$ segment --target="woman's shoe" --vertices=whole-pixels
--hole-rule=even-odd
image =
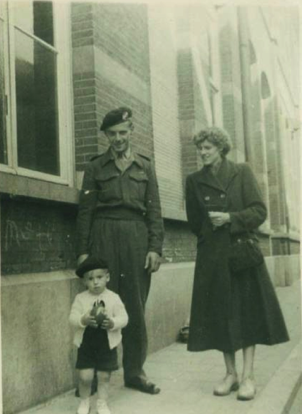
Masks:
[[[81,400],[77,411],[77,414],[88,414],[90,410],[90,399],[88,398]]]
[[[237,397],[237,399],[243,401],[253,400],[256,394],[256,388],[254,382],[254,381],[249,378],[247,378],[243,380],[240,385]]]
[[[239,387],[239,382],[238,384],[237,376],[231,375],[233,374],[229,374],[214,388],[214,392],[213,392],[215,396],[225,396],[229,395],[232,391],[237,391]]]

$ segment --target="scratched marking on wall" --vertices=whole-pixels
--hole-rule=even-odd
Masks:
[[[54,229],[53,223],[45,225],[46,231],[40,231],[40,228],[34,230],[32,223],[28,221],[23,228],[19,226],[14,220],[6,220],[5,231],[4,250],[7,251],[12,247],[16,245],[20,247],[24,242],[31,240],[38,242],[39,247],[41,250],[44,244],[51,246],[53,242],[52,234]]]

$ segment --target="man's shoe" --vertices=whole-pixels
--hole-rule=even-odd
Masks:
[[[152,395],[159,394],[160,392],[160,388],[150,381],[145,378],[137,377],[136,377],[129,380],[125,381],[125,387],[126,387],[138,390],[142,392],[147,393]]]
[[[245,401],[253,400],[256,394],[256,388],[253,380],[249,378],[247,378],[243,380],[240,385],[237,397],[238,400]]]
[[[96,404],[97,408],[97,414],[111,414],[111,413],[105,400],[98,399]]]
[[[239,387],[239,382],[238,384],[237,376],[231,375],[233,374],[229,374],[214,388],[214,392],[213,392],[215,396],[225,396],[229,395],[232,391],[237,391]]]
[[[78,408],[77,413],[78,414],[88,414],[90,410],[90,399],[88,398],[84,399],[82,399]]]

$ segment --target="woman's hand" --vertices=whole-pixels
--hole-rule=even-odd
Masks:
[[[209,217],[213,226],[218,227],[220,227],[224,225],[225,224],[230,223],[230,215],[229,213],[221,212],[211,212],[210,210],[209,215]]]

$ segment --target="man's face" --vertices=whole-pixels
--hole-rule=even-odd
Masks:
[[[132,128],[127,121],[109,128],[105,131],[105,135],[106,135],[109,141],[110,145],[114,150],[117,154],[121,155],[126,152],[130,145],[130,140],[132,132]]]

